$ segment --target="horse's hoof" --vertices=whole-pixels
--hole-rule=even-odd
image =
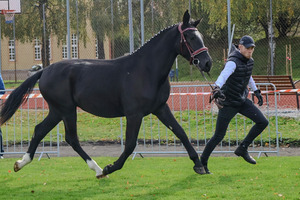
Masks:
[[[18,162],[15,162],[14,167],[14,171],[17,172],[22,168],[19,168]]]
[[[194,166],[193,168],[196,173],[201,174],[201,175],[206,174],[206,172],[203,166],[201,167],[196,167]]]
[[[107,175],[110,174],[109,169],[110,168],[112,167],[112,164],[107,165],[106,167],[104,167],[103,171],[103,175]]]
[[[109,178],[109,176],[104,174],[102,174],[95,177],[98,179],[107,178]]]

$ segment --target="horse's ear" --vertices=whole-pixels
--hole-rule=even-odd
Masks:
[[[185,13],[184,12],[183,20],[183,24],[187,25],[188,24],[190,19],[190,15],[187,9]]]
[[[192,24],[195,28],[200,22],[200,20],[196,20],[198,21],[192,22]]]

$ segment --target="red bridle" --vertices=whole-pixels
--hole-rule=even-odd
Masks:
[[[182,28],[182,23],[180,23],[178,27],[178,29],[181,35],[180,45],[181,47],[181,53],[182,51],[182,43],[183,41],[186,46],[190,54],[190,64],[194,64],[195,65],[199,64],[199,60],[194,58],[197,55],[203,52],[208,51],[208,48],[207,47],[203,47],[197,50],[196,51],[192,49],[192,48],[187,42],[183,33],[186,31],[191,30],[197,30],[197,28],[193,27],[184,29],[183,31]]]

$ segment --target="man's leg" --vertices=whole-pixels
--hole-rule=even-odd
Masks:
[[[207,174],[210,174],[210,172],[207,167],[207,163],[210,156],[212,152],[219,143],[221,142],[225,135],[229,124],[232,118],[237,114],[238,110],[234,108],[226,106],[225,106],[219,110],[216,126],[216,128],[215,132],[213,136],[208,142],[206,145],[204,150],[201,156],[201,161],[205,169]]]
[[[247,100],[240,111],[238,112],[255,122],[255,124],[250,130],[248,134],[236,150],[235,153],[236,155],[241,156],[248,162],[252,164],[256,164],[256,162],[248,153],[248,147],[253,141],[268,125],[268,121],[259,109],[254,105],[252,101],[248,100]]]

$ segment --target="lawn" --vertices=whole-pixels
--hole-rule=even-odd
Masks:
[[[192,168],[194,164],[186,157],[171,157],[165,158],[157,157],[135,158],[134,160],[128,159],[123,168],[110,175],[109,179],[103,179],[99,180],[94,177],[95,173],[91,171],[82,159],[78,157],[62,157],[60,158],[43,159],[40,161],[34,160],[33,162],[17,173],[13,172],[13,166],[15,159],[6,159],[0,160],[0,178],[1,188],[0,193],[1,199],[113,199],[169,199],[173,200],[178,199],[240,199],[244,200],[249,199],[299,199],[300,195],[300,165],[300,157],[259,157],[257,165],[250,165],[241,159],[236,157],[211,157],[209,165],[211,171],[215,174],[211,175],[201,175],[195,174]],[[98,157],[94,158],[102,168],[107,164],[112,163],[117,158],[105,157]]]

